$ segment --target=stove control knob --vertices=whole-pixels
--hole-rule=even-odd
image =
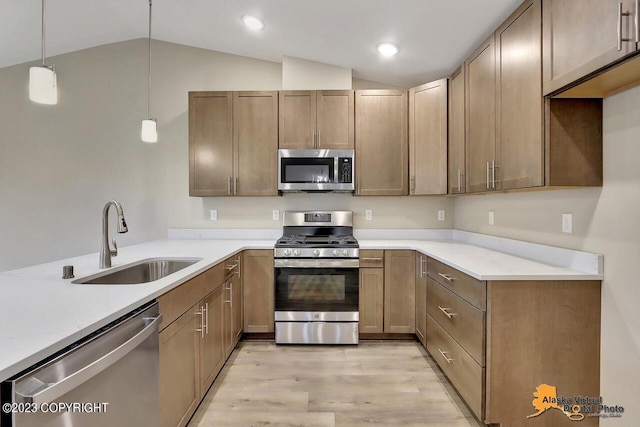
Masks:
[[[285,249],[284,251],[284,255],[287,256],[289,256],[291,254],[291,250],[289,249]]]
[[[332,253],[335,257],[339,256],[339,252],[340,253],[337,249],[334,249]]]
[[[299,249],[295,249],[293,252],[294,257],[295,256],[299,256],[301,252],[300,251]]]
[[[316,249],[314,249],[312,253],[314,255],[312,256],[318,257],[320,254],[320,250]]]
[[[349,250],[345,249],[342,252],[343,256],[348,256],[349,254]]]

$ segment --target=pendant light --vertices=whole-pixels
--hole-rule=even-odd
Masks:
[[[31,67],[29,75],[29,96],[32,101],[43,104],[52,105],[57,104],[57,78],[54,65],[45,65],[45,46],[46,0],[42,0],[42,65]]]
[[[157,123],[156,119],[150,117],[150,102],[151,80],[151,28],[152,6],[152,0],[149,0],[149,25],[148,48],[148,68],[147,113],[147,119],[142,120],[141,137],[143,142],[153,143],[157,142],[158,135],[157,134]]]

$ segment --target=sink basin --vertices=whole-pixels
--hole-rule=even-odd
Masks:
[[[160,279],[185,268],[203,259],[201,258],[149,258],[133,263],[72,281],[75,284],[112,284],[116,285],[129,284],[139,284],[152,282]]]

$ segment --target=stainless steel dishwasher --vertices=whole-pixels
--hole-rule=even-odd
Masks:
[[[22,373],[2,383],[0,387],[2,406],[0,418],[0,427],[29,427],[33,426],[62,427],[105,427],[119,426],[156,427],[160,425],[159,382],[159,326],[161,319],[156,301],[130,313],[86,338]]]

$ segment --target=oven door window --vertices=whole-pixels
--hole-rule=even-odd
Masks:
[[[280,311],[358,311],[358,269],[306,268],[275,268],[275,275],[276,281],[275,288],[275,310]]]
[[[281,161],[281,182],[290,184],[301,183],[330,183],[334,181],[334,158],[283,158]]]

